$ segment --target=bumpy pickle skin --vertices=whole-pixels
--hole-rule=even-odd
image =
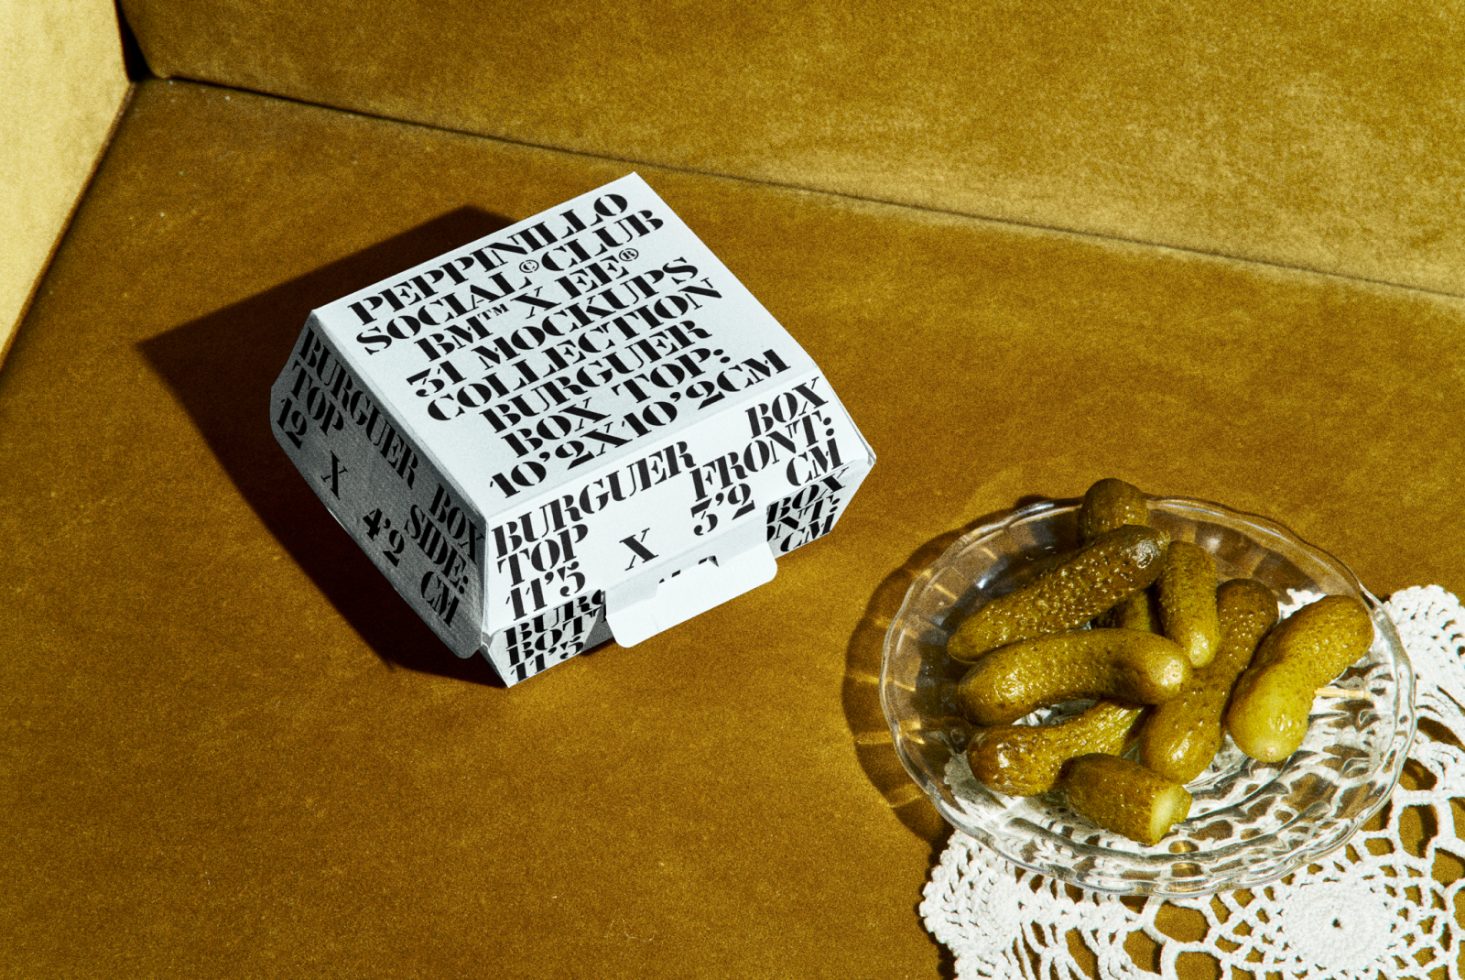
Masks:
[[[991,790],[1010,795],[1029,796],[1047,792],[1056,786],[1063,764],[1076,756],[1093,753],[1120,754],[1144,708],[1111,701],[1100,701],[1074,717],[1048,725],[1006,725],[978,730],[967,752],[974,775]]]
[[[1096,626],[1137,630],[1157,633],[1161,632],[1156,603],[1151,589],[1142,590],[1126,598],[1096,621]]]
[[[1115,478],[1107,478],[1095,482],[1086,493],[1077,515],[1080,539],[1087,544],[1101,535],[1127,525],[1150,526],[1147,499],[1144,493],[1129,483]]]
[[[1135,486],[1117,478],[1105,478],[1094,483],[1085,494],[1077,516],[1078,528],[1081,542],[1088,543],[1103,534],[1127,525],[1150,526],[1147,496]],[[1110,611],[1100,616],[1096,625],[1158,632],[1151,604],[1152,600],[1148,590],[1142,590],[1122,600]]]
[[[1187,650],[1193,667],[1203,667],[1211,661],[1220,643],[1220,627],[1218,618],[1216,588],[1217,573],[1214,559],[1207,551],[1192,542],[1176,541],[1171,543],[1155,586],[1159,611],[1161,632]]]
[[[1072,808],[1099,826],[1145,845],[1156,845],[1174,826],[1188,816],[1193,798],[1183,785],[1153,772],[1138,763],[1111,755],[1091,754],[1078,757],[1065,765],[1059,784]]]
[[[1226,716],[1226,727],[1236,745],[1249,756],[1261,762],[1280,762],[1294,753],[1305,738],[1316,690],[1364,655],[1372,644],[1374,629],[1369,612],[1356,600],[1342,596],[1327,596],[1295,612],[1266,635],[1249,668],[1237,680]]]
[[[1269,588],[1253,579],[1227,581],[1216,591],[1221,640],[1214,659],[1205,667],[1194,671],[1190,680],[1176,697],[1155,708],[1144,723],[1139,738],[1140,761],[1152,771],[1183,784],[1191,781],[1207,768],[1222,744],[1223,732],[1222,717],[1235,680],[1248,665],[1262,639],[1278,620],[1277,601]]]
[[[970,663],[999,646],[1077,628],[1149,584],[1159,575],[1168,538],[1152,528],[1125,526],[1102,535],[1059,564],[1017,590],[988,602],[960,625],[948,641],[948,654],[958,661]]]
[[[1131,630],[1091,629],[1037,638],[1006,645],[979,659],[955,686],[956,703],[967,718],[980,725],[1006,725],[1038,708],[1072,700],[1106,698],[1134,703],[1157,704],[1177,695],[1191,674],[1186,653],[1165,637]]]

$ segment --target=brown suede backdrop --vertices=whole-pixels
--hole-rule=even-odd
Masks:
[[[121,0],[154,71],[507,139],[1135,240],[1154,242],[1462,294],[1465,290],[1465,27],[1461,3],[1208,2],[1036,4],[1012,0],[964,4],[815,0],[721,3],[651,0],[530,4],[470,0],[412,3],[389,0]]]

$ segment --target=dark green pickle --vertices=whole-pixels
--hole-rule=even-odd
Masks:
[[[1186,650],[1194,667],[1203,667],[1213,659],[1221,638],[1217,609],[1216,584],[1217,574],[1214,558],[1200,546],[1188,541],[1175,541],[1169,546],[1163,567],[1155,585],[1161,632]]]
[[[1261,762],[1280,762],[1299,748],[1306,734],[1316,690],[1367,653],[1373,641],[1374,627],[1368,611],[1356,599],[1330,594],[1301,609],[1276,626],[1263,641],[1250,666],[1237,681],[1226,716],[1226,727],[1234,742],[1244,753]]]
[[[991,790],[1011,795],[1036,795],[1052,789],[1057,782],[1064,763],[1076,756],[1093,753],[1116,754],[1122,752],[1144,708],[1111,701],[1100,701],[1075,716],[1056,723],[1041,725],[1003,725],[977,730],[966,753],[974,775]]]
[[[1127,525],[1150,526],[1147,496],[1135,486],[1114,477],[1096,481],[1086,492],[1077,517],[1080,540],[1085,544],[1102,534]],[[1150,591],[1146,588],[1124,599],[1096,620],[1096,625],[1158,632]]]
[[[1107,478],[1094,483],[1086,493],[1078,513],[1078,528],[1081,541],[1090,542],[1103,534],[1125,526],[1150,526],[1147,496],[1136,487],[1119,479]]]
[[[1153,772],[1138,763],[1111,755],[1091,754],[1073,760],[1065,766],[1059,785],[1073,809],[1099,826],[1143,844],[1155,845],[1178,823],[1187,818],[1193,799],[1183,785]]]

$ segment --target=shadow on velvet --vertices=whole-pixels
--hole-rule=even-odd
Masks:
[[[310,310],[513,223],[511,219],[466,206],[447,213],[375,245],[139,344],[142,354],[173,391],[245,500],[292,558],[385,664],[502,687],[491,665],[479,655],[461,661],[423,623],[324,508],[275,441],[269,425],[270,387],[289,357]]]

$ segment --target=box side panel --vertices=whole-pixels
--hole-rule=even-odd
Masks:
[[[603,607],[605,594],[635,583],[653,593],[690,565],[732,559],[735,553],[719,548],[719,541],[746,543],[745,525],[757,523],[760,537],[778,555],[829,531],[870,467],[874,457],[825,379],[817,370],[770,387],[759,398],[710,417],[674,438],[651,443],[640,457],[491,523],[487,533],[488,575],[486,628],[496,631],[489,653],[501,672],[525,670],[511,651],[516,647],[557,662],[581,651],[561,624],[576,617],[587,630],[595,618],[577,604],[593,595],[595,608]],[[554,634],[552,652],[544,639],[530,640],[540,619]]]
[[[482,638],[483,518],[457,493],[422,450],[371,395],[312,316],[271,392],[271,425],[274,436],[329,511],[418,614],[458,656],[471,656]]]
[[[766,513],[768,543],[775,556],[781,556],[830,533],[875,462],[875,456],[840,405],[837,410],[824,415],[826,438],[809,446],[792,476],[800,481],[798,486],[785,497],[768,506]]]
[[[778,557],[830,533],[872,466],[875,457],[822,376],[814,375],[774,392],[735,415],[741,438],[732,448],[694,433],[650,455],[664,462],[679,457],[701,464],[685,471],[691,502],[682,514],[658,505],[647,511],[668,521],[656,530],[687,522],[694,538],[741,520],[763,520],[769,550]],[[588,495],[578,493],[494,527],[489,536],[490,563],[498,569],[510,569],[519,588],[515,602],[547,604],[547,608],[485,638],[485,654],[510,686],[613,638],[608,625],[605,590],[593,587],[578,555],[619,547],[630,564],[652,548],[647,535],[612,542],[610,535],[601,539],[586,524],[557,522],[556,518],[583,518],[582,505],[600,499],[605,486],[591,483]],[[656,589],[690,566],[716,560],[691,549],[652,569]],[[564,602],[556,602],[577,586],[586,590]],[[728,450],[692,453],[690,445]]]

